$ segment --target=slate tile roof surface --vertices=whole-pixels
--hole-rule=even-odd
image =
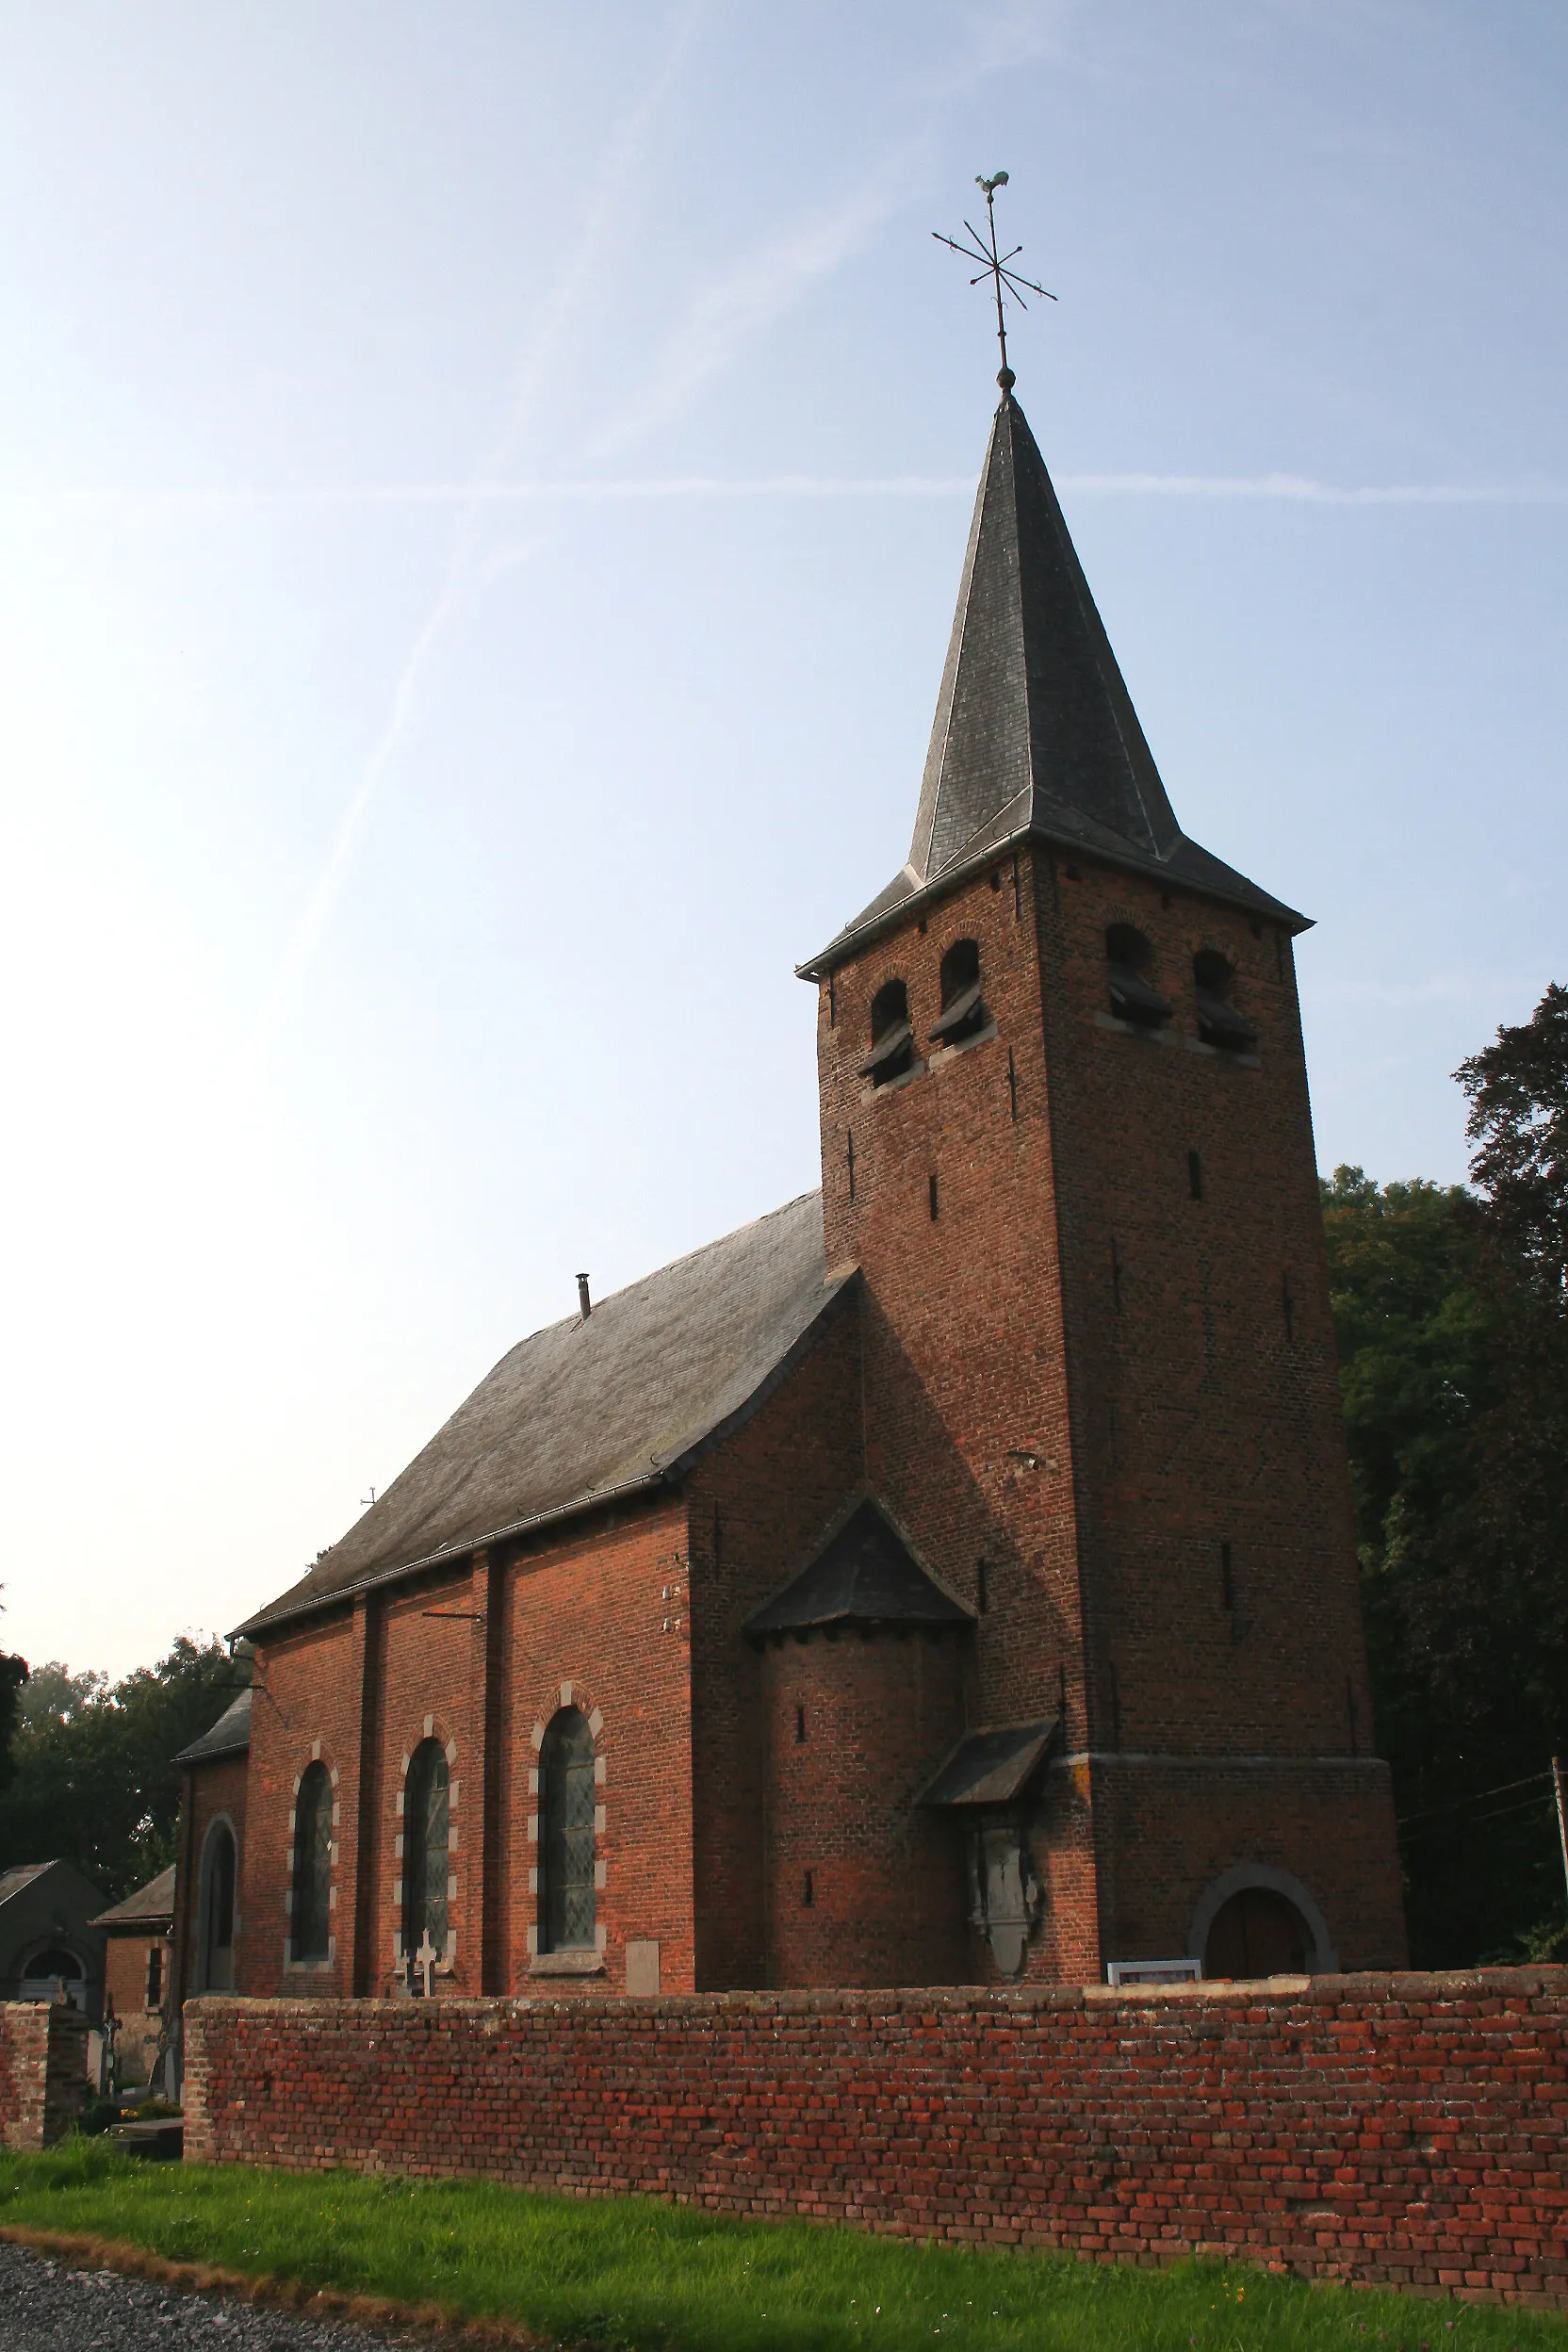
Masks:
[[[172,1760],[177,1763],[192,1763],[247,1751],[249,1747],[253,1693],[248,1687],[239,1692],[209,1729],[180,1751]]]
[[[968,1625],[971,1613],[937,1585],[916,1560],[877,1505],[869,1498],[861,1501],[810,1563],[779,1593],[751,1615],[745,1630],[753,1635],[844,1624]]]
[[[7,1903],[36,1879],[55,1866],[53,1860],[31,1865],[18,1866],[0,1873],[0,1904]]]
[[[141,1924],[159,1925],[172,1918],[177,1866],[171,1866],[119,1903],[97,1916],[90,1924],[103,1928],[130,1927]]]
[[[965,1734],[917,1800],[923,1806],[985,1806],[1012,1802],[1021,1796],[1043,1764],[1060,1730],[1059,1718],[1052,1717],[1030,1722],[977,1729]]]
[[[352,1528],[293,1586],[239,1629],[253,1633],[365,1587],[624,1493],[673,1480],[698,1451],[756,1407],[784,1373],[851,1276],[826,1280],[820,1194],[810,1193],[595,1304],[586,1321],[580,1315],[538,1331],[511,1350]]]
[[[1174,815],[1072,544],[1045,465],[1021,408],[1008,393],[996,413],[972,524],[908,860],[898,875],[801,972],[814,978],[923,892],[1005,846],[1034,836],[1228,900],[1299,931],[1308,921],[1184,836]]]

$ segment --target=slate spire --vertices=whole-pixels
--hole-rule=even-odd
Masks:
[[[890,884],[817,956],[796,969],[816,981],[866,938],[907,917],[911,902],[1027,836],[1181,884],[1300,931],[1309,922],[1182,833],[1083,572],[1044,462],[1004,370],[974,509],[907,861]]]
[[[1146,857],[1168,858],[1182,837],[1069,534],[1050,477],[1021,409],[1005,387],[992,428],[974,511],[908,862],[920,883],[930,881],[1003,820],[1008,836],[1040,822],[1051,833],[1084,834],[1086,844],[1102,829]]]

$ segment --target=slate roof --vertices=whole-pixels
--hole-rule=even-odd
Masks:
[[[249,1687],[238,1693],[210,1728],[177,1753],[172,1760],[176,1763],[192,1763],[246,1752],[249,1748],[253,1694]]]
[[[1008,391],[996,413],[978,492],[908,858],[899,874],[800,973],[815,979],[926,891],[1028,837],[1038,838],[1230,901],[1298,931],[1309,922],[1184,835],[1172,810],[1078,560],[1043,460],[1021,410]]]
[[[119,1903],[97,1915],[90,1924],[105,1929],[162,1925],[172,1918],[177,1866],[172,1865]]]
[[[0,1873],[0,1906],[7,1903],[42,1874],[56,1867],[54,1861],[46,1861],[38,1864],[15,1867]]]
[[[808,1565],[779,1593],[751,1615],[745,1629],[752,1636],[837,1625],[967,1625],[972,1614],[938,1586],[915,1560],[874,1501],[862,1500]]]
[[[1053,1717],[1026,1723],[986,1727],[965,1734],[917,1801],[923,1806],[985,1806],[1013,1802],[1024,1791],[1044,1762],[1060,1730],[1059,1718]]]
[[[588,1319],[577,1315],[535,1333],[510,1351],[354,1527],[293,1586],[239,1629],[252,1634],[353,1592],[617,1496],[675,1480],[701,1450],[754,1410],[783,1376],[851,1276],[826,1280],[820,1194],[810,1193],[595,1304]]]

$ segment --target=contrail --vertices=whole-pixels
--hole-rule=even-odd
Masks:
[[[700,0],[694,0],[680,19],[663,63],[647,91],[612,138],[606,162],[596,175],[596,191],[514,388],[505,424],[458,500],[452,546],[440,587],[399,675],[385,725],[363,769],[313,894],[257,1019],[250,1046],[258,1054],[269,1047],[336,899],[369,804],[413,714],[419,684],[455,613],[475,587],[474,560],[481,521],[495,502],[487,495],[523,437],[541,383],[595,277],[625,188],[641,155],[647,132],[678,71],[701,13]]]
[[[0,508],[18,505],[130,523],[168,520],[225,521],[261,514],[450,509],[475,514],[577,503],[746,499],[939,499],[973,497],[972,477],[904,474],[886,477],[781,474],[748,477],[693,475],[571,478],[341,486],[291,490],[122,491],[71,488],[49,492],[0,493]],[[1297,475],[1217,476],[1094,472],[1055,475],[1059,490],[1076,496],[1315,504],[1341,508],[1394,506],[1549,508],[1568,504],[1568,484],[1552,482],[1343,485]]]

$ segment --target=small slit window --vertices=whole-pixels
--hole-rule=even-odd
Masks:
[[[445,1956],[448,1936],[448,1882],[449,1864],[449,1776],[445,1748],[437,1739],[430,1738],[420,1741],[411,1760],[404,1791],[404,1952],[412,1957],[419,1952],[427,1936],[437,1959]]]
[[[324,1961],[329,1955],[331,1872],[332,1788],[326,1766],[315,1760],[302,1775],[295,1810],[292,1925],[290,1957],[296,1962]]]
[[[934,1043],[954,1045],[972,1037],[986,1024],[988,1017],[982,994],[978,945],[972,939],[961,939],[954,943],[943,956],[940,967],[941,1014],[929,1035]]]
[[[1195,955],[1193,966],[1200,1037],[1206,1043],[1231,1052],[1248,1051],[1256,1041],[1257,1030],[1232,1002],[1235,976],[1234,969],[1220,952],[1205,949]]]
[[[896,978],[886,983],[874,997],[872,1007],[872,1052],[861,1067],[861,1075],[869,1075],[877,1086],[907,1074],[913,1067],[913,1038],[906,983]]]
[[[1148,939],[1130,924],[1112,924],[1105,933],[1108,987],[1111,1010],[1118,1018],[1140,1027],[1155,1028],[1171,1020],[1173,1004],[1152,982],[1152,956]]]
[[[560,1709],[547,1727],[541,1754],[541,1855],[539,1919],[539,1949],[544,1952],[595,1949],[596,1935],[594,1738],[584,1715],[576,1707]]]

